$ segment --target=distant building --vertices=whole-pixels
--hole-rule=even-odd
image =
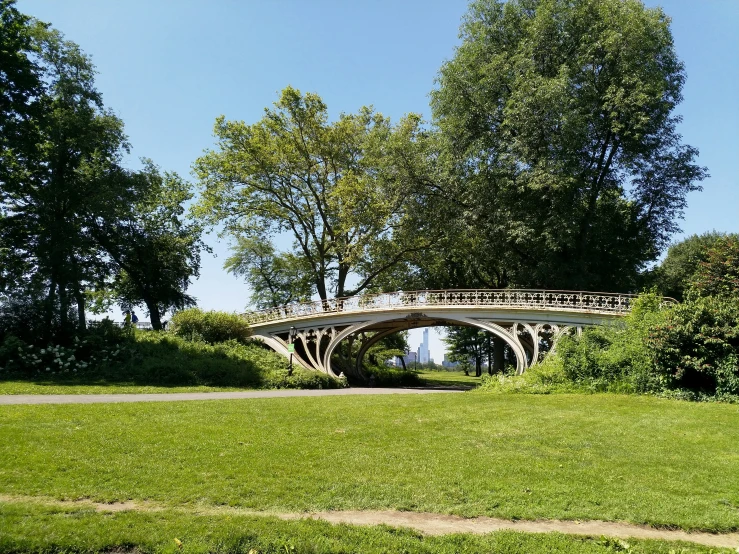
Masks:
[[[449,354],[445,352],[444,359],[442,362],[442,366],[446,368],[453,368],[458,366],[460,362],[456,361],[451,361],[449,358]]]
[[[427,327],[423,332],[423,340],[421,344],[418,349],[418,360],[420,364],[429,363],[430,359],[429,348],[429,330]]]
[[[404,356],[403,359],[406,365],[407,366],[416,362],[418,358],[417,357],[417,353],[415,352],[411,352]]]

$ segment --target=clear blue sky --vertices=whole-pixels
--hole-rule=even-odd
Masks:
[[[135,167],[139,157],[150,157],[163,168],[188,176],[192,162],[213,143],[212,126],[217,115],[254,123],[287,84],[322,95],[334,116],[370,104],[395,121],[407,112],[418,112],[429,118],[428,96],[441,63],[452,56],[458,41],[458,25],[468,6],[465,0],[376,0],[361,2],[333,0],[170,1],[158,0],[128,0],[121,2],[82,0],[19,0],[19,10],[52,24],[91,56],[99,72],[97,83],[106,104],[124,120],[133,148],[130,166]],[[735,0],[666,0],[646,3],[650,6],[661,5],[671,17],[677,52],[685,64],[688,77],[679,111],[685,117],[680,129],[686,142],[700,149],[700,163],[708,167],[712,177],[703,182],[704,192],[692,193],[682,226],[685,235],[713,230],[739,232],[739,2]],[[220,268],[229,249],[213,235],[208,239],[218,257],[204,256],[201,279],[190,288],[203,308],[236,311],[244,309],[249,293],[246,286]],[[439,362],[443,356],[443,347],[432,331],[431,354]],[[411,337],[412,350],[421,342],[420,331]]]

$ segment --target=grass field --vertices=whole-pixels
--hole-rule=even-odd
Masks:
[[[634,396],[598,395],[489,395],[464,393],[455,395],[297,398],[151,404],[7,406],[0,409],[0,493],[70,499],[87,498],[99,501],[150,500],[169,506],[204,506],[231,505],[266,512],[392,508],[404,510],[516,518],[598,519],[707,530],[739,530],[739,409],[734,405],[689,403]]]
[[[461,371],[457,372],[435,371],[420,371],[418,374],[425,384],[430,385],[457,387],[471,388],[479,386],[481,382],[481,378],[470,375],[466,377]]]
[[[513,554],[542,552],[568,554],[611,554],[615,552],[628,552],[632,554],[703,554],[733,551],[672,542],[575,537],[558,534],[531,534],[503,531],[482,536],[466,535],[425,536],[413,531],[381,526],[363,527],[331,524],[313,520],[282,521],[272,517],[195,515],[172,510],[152,513],[143,512],[97,513],[89,509],[57,508],[7,503],[0,505],[0,552],[79,552],[226,553],[337,554],[341,553],[468,554]]]
[[[243,388],[203,386],[161,386],[119,383],[81,384],[72,381],[66,384],[52,381],[47,382],[41,381],[33,382],[8,380],[10,381],[0,381],[0,395],[50,395],[73,394],[138,394],[161,393],[200,392],[217,392],[237,390],[244,390]]]

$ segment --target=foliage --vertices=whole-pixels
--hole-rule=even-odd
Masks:
[[[311,288],[324,300],[331,291],[340,297],[359,292],[371,286],[378,275],[403,261],[407,254],[427,246],[430,235],[414,217],[414,205],[418,202],[416,166],[425,164],[423,135],[419,116],[408,116],[395,126],[370,108],[363,108],[356,114],[342,114],[337,121],[328,124],[328,109],[319,96],[286,87],[272,109],[267,109],[262,120],[251,125],[219,117],[214,125],[219,148],[196,160],[195,169],[202,185],[202,195],[196,213],[210,224],[223,224],[228,234],[246,239],[247,251],[283,232],[288,233],[294,241],[292,250],[284,256],[268,249],[259,252],[289,262],[289,272],[297,271],[311,283]],[[277,261],[268,265],[269,271],[265,272],[258,256],[250,254],[239,259],[247,264],[238,266],[256,290],[264,290],[266,277],[275,272]],[[350,292],[346,283],[350,272],[359,277],[358,284]],[[403,234],[395,233],[404,226],[414,231]],[[290,289],[277,296],[292,296]],[[261,302],[274,300],[268,294]]]
[[[364,368],[364,373],[372,386],[384,387],[421,386],[423,383],[416,372],[409,370],[405,370],[387,366],[366,364]]]
[[[637,299],[629,315],[621,324],[584,329],[581,336],[565,336],[560,339],[555,353],[547,357],[544,362],[529,369],[521,376],[487,380],[481,389],[507,392],[601,391],[648,393],[687,399],[719,399],[731,401],[739,400],[739,301],[734,297],[705,297],[666,307],[660,305],[660,297],[646,293]]]
[[[446,203],[457,208],[457,216],[433,220],[448,230],[445,250],[427,258],[427,286],[527,286],[589,290],[632,290],[641,269],[656,256],[678,227],[686,196],[707,173],[694,163],[698,150],[681,142],[675,113],[686,74],[675,52],[667,16],[659,9],[647,8],[637,0],[574,1],[543,0],[539,2],[479,0],[472,4],[461,28],[462,41],[453,58],[442,66],[432,100],[434,120],[441,133],[440,161],[450,176],[443,183]]]
[[[704,259],[699,262],[698,267],[690,281],[690,293],[693,297],[702,296],[732,297],[736,299],[739,295],[739,235],[732,234],[717,238],[705,251]]]
[[[125,355],[126,332],[108,319],[92,323],[82,339],[75,335],[69,345],[51,344],[42,345],[37,341],[27,341],[12,334],[6,335],[0,344],[0,370],[7,376],[21,374],[35,378],[51,378],[65,374],[88,373],[98,371],[112,363],[122,360]]]
[[[176,335],[189,340],[201,340],[211,344],[226,342],[232,340],[246,345],[251,334],[251,330],[246,320],[237,314],[215,311],[204,311],[198,308],[191,308],[174,313],[170,322],[170,331]]]
[[[199,340],[185,339],[169,332],[125,330],[107,320],[92,325],[83,339],[75,338],[71,346],[53,345],[41,347],[28,344],[10,335],[0,344],[0,378],[5,381],[29,381],[73,387],[88,384],[93,386],[122,384],[129,386],[267,388],[340,388],[344,384],[324,374],[298,368],[289,376],[287,360],[275,353],[256,344],[244,344],[233,339],[212,344]]]
[[[90,221],[96,218],[111,219],[118,205],[127,203],[127,191],[115,177],[121,170],[118,164],[127,148],[122,122],[103,106],[101,96],[94,86],[94,66],[76,44],[66,41],[60,33],[39,22],[25,19],[26,31],[32,43],[18,46],[29,50],[17,52],[17,56],[33,56],[35,79],[42,85],[28,97],[35,108],[22,132],[24,140],[34,144],[16,157],[2,157],[0,175],[11,175],[0,184],[0,251],[12,247],[14,254],[4,276],[5,288],[16,297],[44,293],[46,305],[44,336],[50,340],[54,318],[59,320],[60,340],[69,340],[71,326],[85,327],[85,288],[89,283],[97,281],[107,268],[88,232]],[[69,311],[73,303],[77,309],[77,323],[69,321]]]
[[[158,168],[149,160],[145,160],[145,170],[121,176],[132,183],[131,188],[140,191],[115,220],[96,220],[93,227],[93,236],[112,259],[116,272],[111,294],[127,309],[143,302],[147,306],[152,326],[156,331],[162,329],[161,318],[169,309],[180,309],[195,305],[195,299],[185,293],[191,280],[199,275],[201,249],[205,248],[201,238],[202,228],[196,223],[183,221],[184,205],[192,199],[189,185],[174,173],[161,174]]]
[[[661,294],[680,300],[684,298],[686,292],[701,263],[705,260],[708,249],[726,235],[715,232],[709,232],[701,235],[692,235],[670,246],[662,263],[649,274],[648,278]]]
[[[447,344],[450,354],[450,360],[459,362],[464,365],[464,369],[469,371],[468,365],[473,361],[476,376],[482,376],[482,365],[487,362],[489,373],[504,371],[506,366],[506,346],[504,341],[500,338],[487,331],[474,327],[457,326],[457,327],[446,327],[446,336],[443,340]],[[514,356],[512,352],[508,356]]]
[[[677,306],[668,313],[665,321],[651,327],[645,345],[651,353],[656,373],[668,380],[669,387],[722,397],[733,396],[739,399],[739,296],[726,297],[701,297]]]
[[[388,360],[398,358],[402,359],[409,351],[408,336],[408,332],[397,332],[383,338],[368,349],[365,355],[365,359],[372,365],[378,366],[385,363]],[[408,369],[403,365],[403,370]]]
[[[529,368],[521,375],[509,375],[505,374],[487,375],[482,375],[482,381],[478,390],[482,392],[539,394],[585,392],[592,392],[579,384],[572,381],[565,371],[561,356],[546,356],[544,361]]]
[[[150,161],[143,172],[128,171],[120,165],[129,148],[121,119],[103,105],[102,96],[95,86],[95,69],[89,57],[75,44],[48,25],[19,14],[10,1],[0,3],[0,62],[0,197],[0,290],[2,303],[17,306],[32,298],[44,305],[40,319],[28,325],[40,334],[39,341],[70,345],[71,339],[87,327],[88,302],[93,299],[92,308],[99,312],[112,298],[110,287],[115,284],[115,295],[128,306],[146,302],[154,328],[159,328],[160,313],[169,308],[190,305],[194,301],[184,293],[190,277],[197,276],[199,265],[200,227],[181,222],[182,204],[191,198],[186,185],[175,174],[162,177]],[[117,274],[113,284],[108,277]]]
[[[231,273],[246,278],[252,290],[250,301],[258,309],[283,306],[295,302],[306,302],[310,300],[313,288],[310,272],[310,267],[305,264],[305,259],[290,252],[277,253],[267,237],[257,237],[237,236],[232,255],[226,260],[224,267]]]

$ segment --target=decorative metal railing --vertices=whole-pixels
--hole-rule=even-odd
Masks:
[[[508,289],[481,289],[479,290],[441,290],[403,291],[338,298],[299,304],[293,304],[265,310],[243,314],[250,324],[265,323],[335,313],[347,313],[415,308],[444,307],[453,308],[464,307],[562,310],[606,314],[627,314],[636,295],[573,291],[524,290]],[[675,302],[673,299],[665,298],[664,303]]]

